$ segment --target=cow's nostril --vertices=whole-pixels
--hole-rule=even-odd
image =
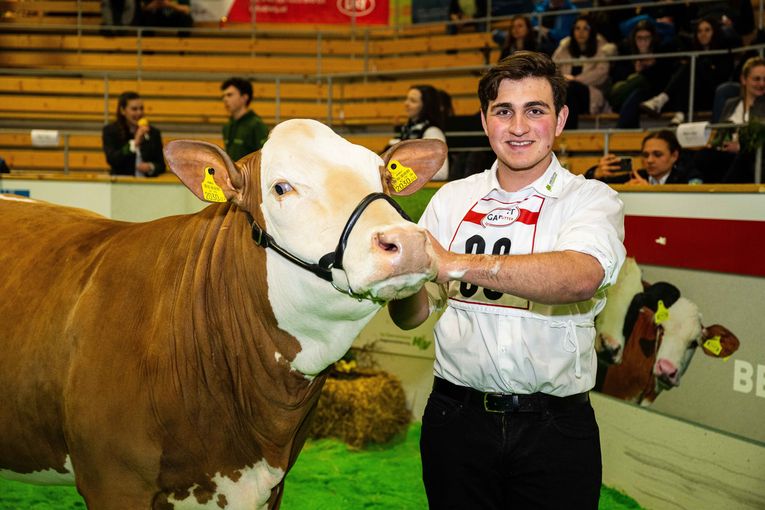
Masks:
[[[386,239],[386,234],[378,234],[376,237],[378,247],[383,251],[390,252],[398,252],[400,249],[399,245],[396,242],[389,242],[389,239]],[[395,241],[395,235],[393,240]]]

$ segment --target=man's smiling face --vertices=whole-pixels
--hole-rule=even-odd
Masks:
[[[566,105],[557,116],[555,112],[552,87],[546,78],[527,77],[520,80],[505,79],[501,82],[495,99],[489,102],[487,110],[481,114],[483,126],[491,146],[499,159],[499,173],[513,172],[527,184],[532,182],[544,173],[550,163],[553,144],[556,137],[562,132],[568,113]]]

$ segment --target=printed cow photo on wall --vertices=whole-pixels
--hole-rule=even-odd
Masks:
[[[607,290],[607,304],[596,319],[595,326],[597,331],[595,348],[598,355],[598,370],[595,390],[643,406],[650,406],[661,392],[679,386],[683,375],[688,369],[693,356],[699,348],[707,355],[725,360],[739,348],[739,339],[723,325],[703,326],[701,313],[696,304],[682,296],[678,287],[666,282],[649,283],[642,280],[641,270],[634,258],[627,258],[615,285]]]

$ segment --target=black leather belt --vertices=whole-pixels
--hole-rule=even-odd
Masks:
[[[438,377],[434,378],[433,392],[441,394],[475,408],[479,408],[488,412],[502,413],[511,412],[542,412],[548,409],[553,410],[563,410],[573,408],[589,402],[589,396],[587,392],[564,397],[559,397],[541,393],[521,394],[485,393],[468,387],[456,385]]]

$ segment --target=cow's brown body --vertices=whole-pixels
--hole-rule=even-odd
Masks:
[[[333,251],[349,215],[367,194],[379,194],[392,180],[381,157],[347,142],[316,121],[292,120],[276,126],[263,150],[234,164],[219,148],[200,142],[171,142],[165,152],[171,168],[200,199],[221,202],[192,215],[171,217],[140,224],[112,221],[85,211],[0,196],[0,475],[45,483],[75,481],[89,508],[103,510],[221,508],[230,509],[277,508],[282,495],[283,479],[303,444],[308,421],[323,383],[323,370],[343,355],[360,329],[380,307],[380,301],[409,296],[436,273],[425,231],[406,221],[383,199],[366,208],[348,237],[343,268],[345,291],[372,298],[364,301],[337,291],[331,284],[253,242],[250,221],[263,225],[284,248],[312,262]],[[446,147],[439,141],[403,142],[386,155],[420,172],[418,188],[442,166]]]
[[[168,218],[145,224],[111,222],[73,209],[9,202],[1,206],[0,246],[15,248],[0,250],[0,265],[6,274],[0,293],[14,298],[0,300],[0,316],[3,324],[0,369],[0,468],[22,473],[53,468],[63,471],[66,456],[71,454],[79,484],[93,508],[105,508],[98,485],[113,480],[183,490],[191,479],[201,486],[198,495],[204,497],[206,474],[240,469],[265,457],[270,465],[286,468],[303,443],[298,431],[317,398],[322,380],[310,381],[273,356],[277,351],[292,359],[298,347],[295,339],[276,328],[265,291],[264,252],[248,239],[248,227],[243,214],[227,204],[213,205],[196,215]],[[132,508],[147,507],[143,500]]]

